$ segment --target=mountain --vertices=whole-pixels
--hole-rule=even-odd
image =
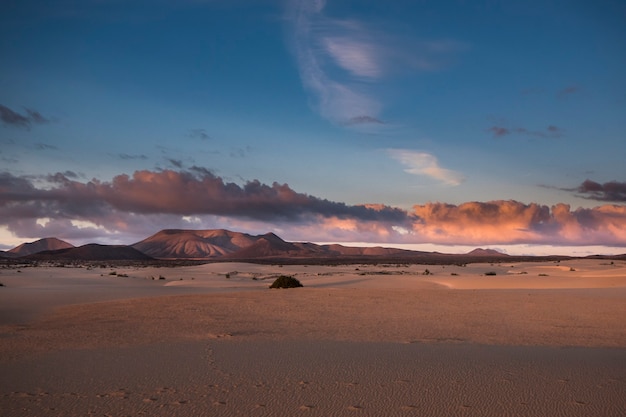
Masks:
[[[167,229],[159,232],[154,235],[130,246],[151,257],[163,259],[204,259],[220,257],[234,253],[255,243],[260,237],[247,234],[220,229],[216,230],[201,230]]]
[[[324,258],[353,257],[400,257],[425,255],[427,252],[418,252],[392,248],[372,247],[349,247],[336,244],[330,245],[319,245],[311,243],[287,242],[272,233],[261,235],[252,235],[220,229],[216,230],[165,229],[150,237],[132,245],[132,247],[152,257],[160,259],[210,259],[223,258],[231,260],[238,259],[281,258]]]
[[[250,259],[268,257],[308,257],[316,255],[323,251],[315,250],[320,248],[318,245],[287,242],[276,235],[272,233],[259,236],[255,236],[255,242],[248,246],[228,255],[229,258],[240,259]]]
[[[4,251],[0,251],[0,258],[13,258],[17,256],[17,255],[14,254],[9,252]]]
[[[69,243],[53,237],[47,238],[40,239],[36,241],[28,243],[24,243],[8,251],[10,253],[16,256],[25,256],[44,251],[57,250],[62,249],[73,248],[74,246]]]
[[[496,250],[490,249],[477,248],[467,253],[466,255],[470,256],[483,257],[507,257],[510,255],[502,253]]]
[[[114,260],[135,261],[145,261],[154,259],[149,256],[144,254],[133,247],[127,246],[91,244],[87,244],[79,247],[74,247],[56,250],[44,251],[29,255],[23,258],[30,260],[49,261],[110,261]]]

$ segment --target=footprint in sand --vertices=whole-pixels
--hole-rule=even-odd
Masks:
[[[348,410],[355,411],[359,411],[363,409],[363,407],[359,405],[351,405],[347,407]]]
[[[299,408],[300,410],[305,411],[309,411],[313,409],[315,407],[311,405],[301,405]]]

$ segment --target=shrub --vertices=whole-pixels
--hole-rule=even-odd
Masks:
[[[487,272],[483,275],[488,276],[495,276],[498,274],[494,271],[490,271],[488,272]]]
[[[281,275],[273,282],[269,288],[292,288],[303,287],[303,285],[295,278],[290,276],[282,275]]]
[[[430,275],[432,274],[428,269],[425,269],[424,273],[423,271],[423,275]]]

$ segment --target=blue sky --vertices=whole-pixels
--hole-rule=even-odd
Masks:
[[[6,248],[23,241],[53,234],[76,244],[92,241],[130,244],[165,227],[213,228],[224,227],[255,233],[274,231],[291,240],[362,242],[381,244],[507,245],[606,246],[622,252],[626,239],[626,5],[618,1],[299,1],[245,0],[133,1],[23,0],[6,2],[0,21],[0,146],[0,243]],[[206,210],[190,201],[187,209],[154,201],[125,206],[118,198],[129,193],[115,179],[129,175],[137,201],[146,178],[160,178],[162,194],[172,193],[173,181],[198,193],[217,196],[196,186],[218,179],[227,193],[239,187],[237,203],[254,207],[259,198],[245,187],[253,181],[266,186],[263,213],[282,205],[298,212],[293,216],[261,216],[247,210],[222,210],[218,200],[205,200]],[[106,194],[91,213],[73,209]],[[309,201],[326,201],[351,210],[320,209]],[[403,220],[382,216],[386,209],[404,211]],[[287,185],[292,198],[279,193],[272,184]],[[435,204],[447,204],[445,217]],[[363,214],[361,207],[379,215]]]

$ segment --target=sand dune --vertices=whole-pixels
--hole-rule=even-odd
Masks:
[[[0,316],[0,407],[7,416],[38,415],[355,415],[442,415],[487,416],[514,415],[623,416],[626,412],[626,326],[623,320],[626,297],[626,263],[595,260],[578,260],[566,263],[474,264],[466,266],[398,265],[283,266],[225,263],[176,268],[26,268],[21,271],[5,269],[0,272]],[[279,274],[295,275],[306,287],[293,290],[268,290],[269,283]]]

